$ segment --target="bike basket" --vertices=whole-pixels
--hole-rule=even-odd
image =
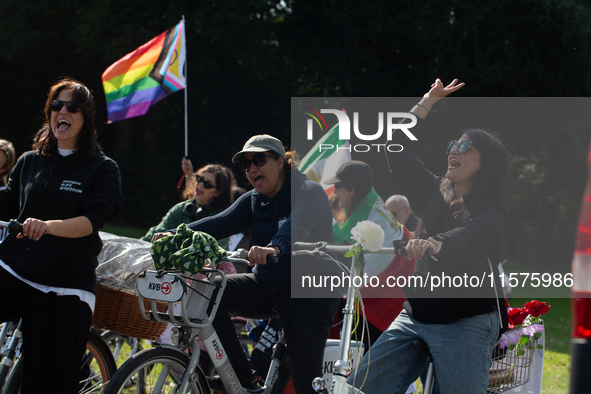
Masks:
[[[141,316],[138,303],[138,296],[134,294],[128,293],[97,284],[97,293],[95,309],[91,323],[93,327],[110,330],[124,335],[140,339],[154,340],[160,337],[167,327],[166,323],[148,321]],[[159,312],[166,312],[168,307],[167,303],[158,301],[157,306]],[[144,303],[146,308],[151,308],[147,299]]]
[[[501,393],[526,384],[529,380],[530,376],[530,368],[533,360],[534,348],[521,348],[525,353],[521,355],[517,355],[518,350],[501,349],[497,346],[494,350],[493,355],[493,359],[491,367],[489,371],[489,385],[487,389],[487,393]]]
[[[173,324],[179,326],[186,326],[194,328],[201,328],[211,323],[216,314],[226,281],[225,275],[220,270],[201,270],[201,275],[197,274],[190,278],[183,278],[171,273],[161,273],[148,270],[141,274],[138,280],[138,284],[140,314],[147,320]],[[172,296],[179,286],[178,282],[173,283],[174,277],[183,282],[182,289],[185,291],[177,305],[171,300],[176,300],[177,296]],[[155,314],[153,304],[170,298],[168,312],[159,310]],[[213,282],[217,277],[221,278],[219,284]],[[144,309],[140,304],[143,300]],[[149,311],[147,306],[151,307]]]

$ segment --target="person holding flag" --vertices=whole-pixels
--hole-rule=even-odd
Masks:
[[[395,219],[385,207],[382,199],[372,186],[374,176],[371,167],[365,162],[354,160],[341,165],[335,176],[325,181],[325,184],[334,185],[334,192],[341,206],[345,210],[333,221],[333,235],[336,244],[345,243],[352,243],[351,231],[360,221],[368,220],[380,225],[385,233],[383,247],[391,247],[394,240],[401,240],[405,243],[411,237],[411,233]],[[364,345],[366,351],[387,328],[401,311],[405,297],[401,289],[388,289],[387,293],[381,288],[363,287],[360,292],[364,298],[365,314],[369,329],[369,335],[364,335]],[[411,275],[414,269],[414,260],[409,261],[403,256],[376,254],[367,254],[365,258],[365,273],[370,277],[378,277],[381,283],[385,283],[388,275]]]

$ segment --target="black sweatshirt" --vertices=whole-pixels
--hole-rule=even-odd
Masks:
[[[227,209],[221,213],[211,216],[190,224],[189,228],[207,233],[218,239],[250,229],[252,244],[260,246],[276,246],[280,251],[278,264],[255,265],[253,272],[258,279],[266,283],[288,288],[293,284],[302,282],[291,278],[291,263],[304,264],[306,259],[291,256],[291,245],[295,242],[313,242],[324,241],[332,244],[332,213],[328,199],[322,187],[316,182],[310,181],[299,171],[293,170],[284,183],[281,189],[273,198],[269,198],[254,189],[244,194]],[[316,259],[312,259],[312,265],[317,266],[328,265]]]
[[[41,220],[63,220],[85,215],[90,220],[93,230],[92,234],[81,238],[64,238],[46,234],[37,241],[28,238],[18,239],[12,233],[0,245],[0,259],[21,276],[31,281],[48,286],[80,289],[96,293],[96,280],[95,269],[98,264],[97,257],[103,245],[97,231],[106,223],[116,218],[122,207],[121,179],[117,163],[103,155],[90,159],[84,158],[77,152],[65,157],[60,156],[54,145],[49,156],[39,156],[36,151],[27,152],[20,157],[12,173],[7,186],[0,191],[0,220],[18,219],[21,223],[28,218],[35,218]]]
[[[450,277],[459,276],[463,278],[465,273],[469,277],[485,278],[482,287],[457,289],[453,285],[435,289],[418,287],[405,291],[408,298],[404,305],[406,311],[417,320],[424,323],[445,324],[464,318],[491,312],[497,309],[497,296],[491,285],[489,258],[493,268],[493,274],[498,281],[497,266],[503,253],[505,242],[508,236],[511,224],[510,216],[502,202],[497,201],[475,212],[471,212],[471,218],[463,225],[439,234],[428,234],[443,244],[437,256],[437,262],[426,256],[421,260],[417,260],[414,273],[424,278],[444,275]],[[402,152],[387,155],[392,166],[394,175],[404,188],[407,195],[417,203],[420,211],[425,212],[433,198],[442,198],[439,186],[442,179],[429,172],[422,162],[410,152],[408,140],[401,139],[393,142],[402,144],[405,148]],[[502,288],[497,280],[498,297],[503,297]],[[446,156],[442,155],[442,166],[446,164]]]

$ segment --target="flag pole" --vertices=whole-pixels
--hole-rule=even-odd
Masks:
[[[185,106],[184,110],[185,114],[185,157],[188,157],[188,117],[187,104],[188,92],[187,94],[188,86],[188,71],[187,62],[188,54],[185,58],[184,70],[185,74],[185,81],[184,98]],[[184,15],[183,14],[182,19],[184,23],[185,46],[186,48],[187,33],[186,24]]]

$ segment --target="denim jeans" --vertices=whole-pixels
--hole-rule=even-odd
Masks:
[[[348,383],[359,387],[368,371],[368,376],[362,388],[364,392],[373,394],[382,393],[405,393],[410,384],[416,380],[422,372],[430,352],[433,356],[435,373],[440,392],[444,394],[457,393],[484,394],[488,385],[488,371],[491,365],[492,351],[497,339],[499,328],[498,311],[462,319],[449,324],[424,324],[417,321],[403,311],[364,356],[359,368],[349,378]]]
[[[230,314],[248,318],[269,318],[279,315],[282,320],[293,382],[297,393],[315,393],[311,386],[313,378],[322,376],[324,351],[329,331],[332,325],[339,299],[315,299],[291,298],[290,290],[258,281],[253,274],[227,275],[227,283],[213,325],[237,374],[243,374],[250,370],[250,365],[246,355],[236,336],[235,327],[230,318]]]

